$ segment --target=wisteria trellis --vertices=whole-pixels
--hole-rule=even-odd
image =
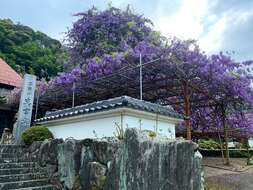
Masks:
[[[253,61],[236,62],[229,56],[222,53],[214,55],[208,55],[200,49],[193,40],[184,41],[174,38],[168,39],[163,37],[157,32],[153,30],[151,21],[140,15],[135,15],[128,9],[124,11],[111,7],[104,11],[99,11],[94,8],[76,15],[80,17],[68,32],[66,40],[71,57],[69,63],[66,67],[67,71],[60,74],[45,85],[41,85],[44,89],[41,95],[40,105],[41,109],[58,108],[70,106],[74,82],[76,86],[77,104],[80,104],[119,95],[129,95],[138,97],[138,64],[140,52],[144,63],[157,59],[159,60],[143,69],[144,99],[165,104],[170,104],[178,111],[186,115],[186,124],[188,131],[188,138],[191,138],[191,128],[196,129],[207,130],[213,127],[224,128],[224,125],[233,128],[238,128],[248,132],[252,131],[252,121],[251,114],[244,112],[252,106],[253,92],[251,87],[252,75],[251,66]],[[135,69],[119,72],[123,68],[131,68]],[[97,80],[106,76],[111,76],[106,79]]]

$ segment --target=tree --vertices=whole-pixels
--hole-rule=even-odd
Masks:
[[[44,77],[49,78],[49,77],[57,75],[58,72],[62,71],[64,65],[66,61],[67,57],[66,51],[59,41],[55,40],[40,32],[32,30],[31,28],[20,24],[15,24],[9,19],[0,19],[0,57],[4,59],[8,64],[18,72],[22,74],[25,73],[29,73],[37,75],[39,78]]]
[[[253,106],[252,101],[253,95],[253,91],[251,85],[253,74],[252,76],[252,71],[247,69],[252,67],[252,61],[248,61],[239,63],[231,59],[231,57],[221,53],[219,54],[210,56],[206,69],[201,70],[200,77],[205,80],[207,84],[206,88],[210,97],[209,104],[208,108],[198,108],[192,111],[198,115],[195,118],[193,115],[193,122],[201,123],[201,125],[198,124],[202,130],[208,129],[216,127],[218,130],[223,131],[225,144],[225,155],[226,159],[225,164],[230,165],[228,143],[229,138],[228,131],[235,131],[243,133],[252,133],[253,128],[251,115],[246,112],[248,108]]]
[[[129,7],[125,10],[122,10],[114,7],[110,7],[104,11],[100,11],[95,8],[93,8],[83,13],[76,14],[77,17],[81,17],[73,24],[73,26],[68,32],[66,42],[71,54],[70,60],[71,64],[70,67],[73,68],[73,66],[82,66],[87,64],[89,59],[95,58],[98,59],[104,55],[113,55],[125,52],[125,53],[130,49],[132,49],[137,46],[140,42],[144,41],[147,43],[151,43],[154,45],[159,45],[163,42],[160,34],[152,29],[152,22],[148,19],[140,15],[135,14],[131,11]]]
[[[153,66],[151,71],[142,78],[149,83],[149,90],[158,95],[151,98],[153,102],[173,103],[173,106],[177,111],[186,115],[187,138],[191,140],[191,128],[203,130],[210,129],[209,123],[215,129],[222,129],[225,135],[227,164],[229,164],[228,140],[227,129],[237,129],[243,131],[250,131],[251,125],[244,111],[244,107],[252,107],[253,90],[251,86],[252,76],[252,72],[247,72],[246,68],[251,66],[253,61],[241,62],[236,62],[229,56],[223,54],[213,55],[207,55],[199,48],[194,40],[166,39],[153,30],[149,20],[133,13],[128,8],[124,11],[111,7],[104,11],[99,11],[93,8],[85,12],[76,15],[82,17],[74,23],[67,36],[68,47],[70,52],[70,64],[67,70],[51,80],[45,90],[48,97],[51,97],[51,93],[62,98],[61,101],[72,96],[74,84],[78,84],[78,91],[80,91],[83,99],[88,92],[100,93],[99,89],[95,91],[97,85],[88,82],[116,73],[122,69],[135,67],[139,64],[140,53],[144,63],[154,60],[159,60],[158,64]],[[110,94],[120,94],[118,91],[135,95],[139,93],[129,85],[116,87],[118,89]],[[122,84],[127,84],[131,78],[138,80],[139,72],[128,72],[127,76],[119,78]],[[156,81],[168,78],[164,83],[170,87],[169,92],[176,88],[175,92],[169,93],[168,88],[156,89]],[[157,69],[162,73],[156,73]],[[107,98],[106,94],[103,98]]]

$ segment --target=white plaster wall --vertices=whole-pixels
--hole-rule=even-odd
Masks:
[[[120,120],[120,116],[114,116],[114,117],[91,120],[82,121],[74,122],[63,124],[57,124],[57,123],[50,125],[48,125],[49,130],[52,132],[55,138],[61,138],[65,139],[71,137],[75,139],[80,140],[86,138],[93,138],[100,137],[98,138],[105,137],[110,137],[114,136],[113,133],[115,130],[115,122],[120,123],[121,119]],[[96,135],[94,133],[95,130]]]
[[[175,124],[159,120],[160,119],[156,120],[148,119],[141,116],[126,116],[128,115],[124,116],[124,126],[126,126],[126,125],[131,128],[140,128],[143,130],[148,130],[155,131],[157,127],[157,132],[170,138],[175,138]]]
[[[175,138],[175,126],[174,122],[168,121],[170,120],[159,119],[159,117],[147,115],[148,114],[136,114],[125,112],[114,112],[114,115],[108,115],[104,114],[96,115],[92,117],[86,116],[82,118],[63,121],[45,122],[45,124],[53,134],[55,138],[61,138],[65,139],[71,137],[75,139],[80,140],[86,138],[90,138],[113,137],[116,130],[115,122],[120,125],[122,123],[124,128],[128,127],[131,128],[140,128],[140,126],[142,130],[150,130],[155,131],[157,126],[157,132],[166,136],[170,138]]]

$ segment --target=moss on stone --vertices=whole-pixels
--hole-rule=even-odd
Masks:
[[[90,190],[102,190],[106,182],[107,178],[106,176],[99,176],[96,180],[91,182],[91,185]]]
[[[74,181],[73,190],[81,190],[80,176],[78,176],[80,175],[76,176]]]
[[[98,183],[101,187],[105,185],[107,177],[105,176],[99,176],[97,180]]]

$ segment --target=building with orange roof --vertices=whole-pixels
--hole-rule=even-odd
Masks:
[[[3,86],[5,86],[7,88],[20,88],[22,84],[22,79],[20,75],[7,64],[4,60],[0,58],[0,87]]]
[[[15,115],[17,111],[17,109],[15,108],[10,104],[11,96],[13,89],[17,88],[21,88],[22,84],[22,77],[13,69],[2,59],[0,57],[0,96],[5,98],[8,102],[5,104],[0,104],[0,134],[1,134],[4,128],[10,128],[12,129],[13,124]]]

